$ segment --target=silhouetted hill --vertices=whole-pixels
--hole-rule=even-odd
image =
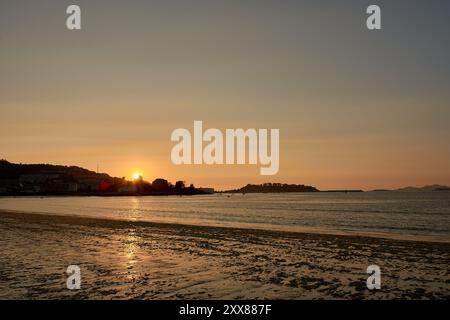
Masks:
[[[69,166],[46,164],[19,164],[11,163],[5,160],[0,160],[0,178],[11,179],[19,178],[21,175],[44,174],[56,174],[71,175],[75,177],[82,176],[96,176],[99,180],[104,179],[120,179],[118,178],[112,177],[107,174],[103,173],[98,173],[76,166]]]
[[[194,187],[193,185],[188,186],[182,181],[177,181],[174,185],[164,179],[158,178],[151,183],[143,180],[142,178],[135,181],[128,181],[124,178],[112,177],[105,173],[99,173],[75,166],[69,166],[46,164],[17,164],[11,163],[5,160],[0,160],[0,194],[5,195],[53,195],[57,194],[72,195],[167,195],[175,194],[180,195],[187,195],[211,193]]]
[[[421,187],[406,187],[394,190],[394,191],[411,192],[418,192],[441,191],[450,191],[450,187],[446,186],[438,185],[439,184],[435,184],[433,185],[429,185]]]

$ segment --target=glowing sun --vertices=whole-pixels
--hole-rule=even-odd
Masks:
[[[142,176],[143,175],[139,172],[134,172],[132,175],[132,179],[135,180],[139,180]]]

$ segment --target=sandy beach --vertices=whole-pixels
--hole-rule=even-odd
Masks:
[[[450,243],[405,241],[370,237],[299,233],[155,223],[0,211],[0,299],[242,299],[450,299]],[[370,292],[366,287],[366,268],[370,265],[379,265],[382,273],[382,289]],[[73,291],[66,289],[66,267],[75,264],[81,268],[82,281],[81,290]]]

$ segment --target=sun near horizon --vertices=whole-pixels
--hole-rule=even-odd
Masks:
[[[135,181],[141,179],[143,176],[140,172],[136,171],[137,172],[133,172],[132,176],[132,180]]]

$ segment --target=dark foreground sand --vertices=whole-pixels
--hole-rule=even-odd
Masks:
[[[194,299],[263,299],[450,299],[450,243],[402,241],[363,237],[276,232],[268,231],[105,220],[100,219],[20,213],[0,212],[0,299],[175,299],[179,298]],[[373,264],[380,265],[382,273],[382,290],[370,292],[366,287],[366,267]],[[80,265],[82,275],[82,290],[71,291],[66,288],[66,267],[72,264]]]

